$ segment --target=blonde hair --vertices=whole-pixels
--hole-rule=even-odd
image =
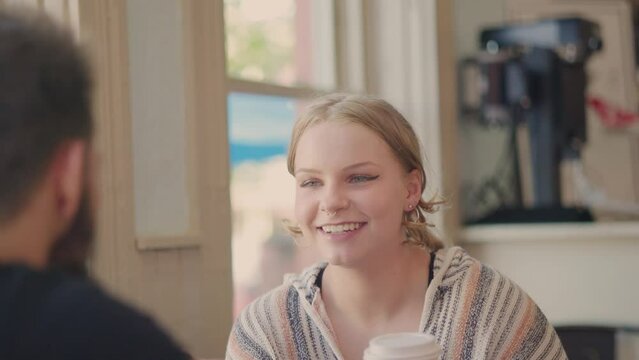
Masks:
[[[288,152],[287,164],[289,173],[294,176],[294,169],[296,150],[300,139],[306,130],[314,125],[329,121],[343,121],[361,125],[371,130],[387,143],[407,173],[416,169],[421,173],[421,193],[426,187],[426,176],[421,155],[421,147],[418,139],[410,124],[394,107],[384,100],[370,96],[339,94],[330,94],[317,99],[308,107],[306,111],[295,123]],[[403,223],[407,243],[434,250],[442,248],[443,244],[431,231],[432,224],[428,223],[425,214],[433,214],[443,202],[432,199],[427,201],[422,198],[411,212],[404,212]],[[290,224],[285,225],[294,237],[300,237],[302,233],[300,227]]]

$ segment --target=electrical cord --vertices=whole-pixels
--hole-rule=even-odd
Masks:
[[[467,204],[473,209],[468,209],[469,217],[473,218],[480,214],[500,207],[516,200],[516,195],[509,195],[516,193],[514,178],[515,178],[517,169],[514,168],[516,157],[516,152],[512,151],[516,142],[516,138],[513,133],[509,135],[504,143],[499,159],[491,176],[482,180],[478,185],[467,188],[466,194]]]

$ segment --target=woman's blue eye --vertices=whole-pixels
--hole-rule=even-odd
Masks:
[[[301,187],[313,187],[319,185],[320,182],[318,180],[312,179],[308,179],[310,180],[306,180],[301,183]]]
[[[380,176],[359,175],[355,175],[350,178],[350,182],[354,183],[358,183],[370,181],[377,179]]]

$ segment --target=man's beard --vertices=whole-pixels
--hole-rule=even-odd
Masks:
[[[85,187],[79,205],[78,210],[68,230],[57,238],[49,254],[49,267],[63,271],[74,275],[87,276],[88,272],[87,265],[87,261],[93,247],[94,237],[94,219],[90,202],[88,187]]]

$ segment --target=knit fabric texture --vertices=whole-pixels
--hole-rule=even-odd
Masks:
[[[489,266],[482,264],[457,246],[435,252],[434,263],[434,276],[426,291],[424,307],[417,331],[434,335],[443,350],[442,359],[568,359],[554,329],[532,299],[513,282]],[[321,263],[308,268],[300,274],[288,276],[282,285],[257,299],[244,309],[236,321],[231,332],[227,348],[226,359],[343,359],[336,339],[322,301],[321,290],[314,284],[318,274],[327,264]]]

